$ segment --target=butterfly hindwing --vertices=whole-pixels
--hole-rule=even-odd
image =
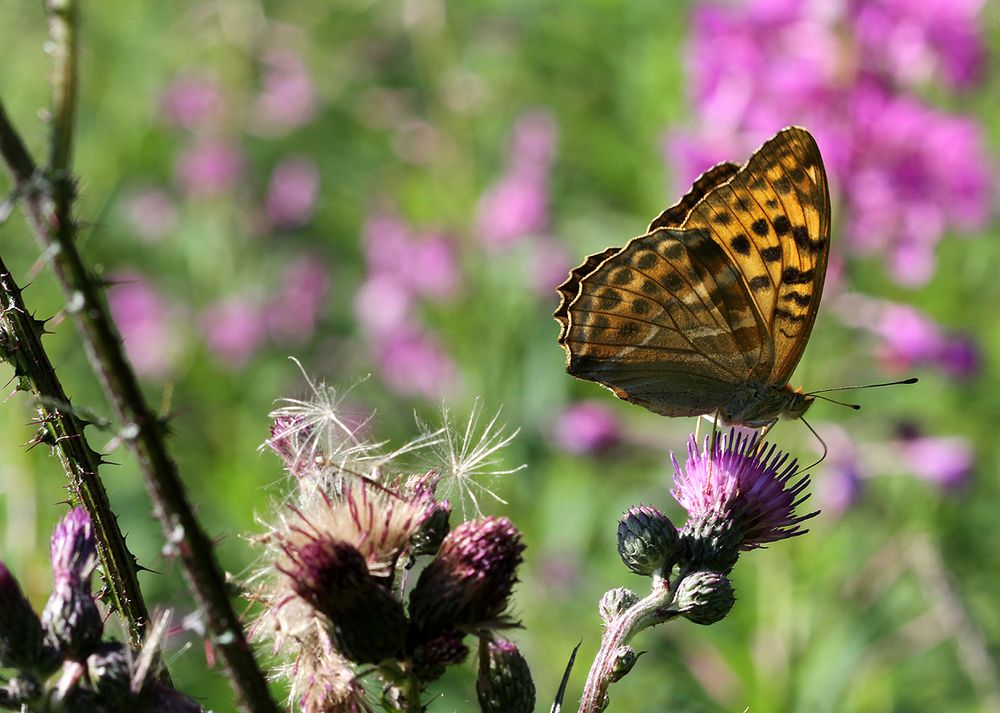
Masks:
[[[660,227],[680,227],[690,211],[709,191],[732,177],[740,169],[737,164],[726,162],[716,165],[701,174],[695,181],[691,189],[674,205],[666,209],[650,223],[647,232],[651,232]]]
[[[568,317],[561,342],[570,354],[568,369],[571,374],[599,382],[613,389],[619,396],[666,415],[690,415],[703,413],[719,405],[733,382],[745,378],[757,362],[772,360],[764,325],[752,307],[740,275],[715,241],[704,231],[661,229],[637,238],[610,255],[579,282],[578,293],[566,310]]]

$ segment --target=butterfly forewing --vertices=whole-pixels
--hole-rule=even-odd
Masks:
[[[773,340],[774,364],[762,364],[753,377],[768,384],[786,384],[802,353],[816,315],[824,281],[829,247],[829,197],[825,174],[818,148],[807,131],[793,127],[784,130],[762,146],[741,169],[728,180],[711,191],[692,208],[683,224],[683,228],[701,228],[711,232],[741,273]]]

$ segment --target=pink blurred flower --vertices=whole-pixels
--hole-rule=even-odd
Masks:
[[[329,270],[322,260],[315,256],[306,255],[297,259],[285,268],[282,283],[275,298],[266,308],[266,319],[268,330],[273,341],[280,345],[287,343],[299,344],[307,340],[314,334],[321,310],[327,299],[329,291]]]
[[[315,116],[317,108],[317,97],[314,85],[302,57],[293,51],[285,50],[270,53],[265,56],[261,92],[253,109],[260,131],[269,134],[279,134],[309,123]]]
[[[533,242],[531,254],[527,268],[529,287],[538,295],[549,298],[560,284],[566,279],[571,268],[576,265],[565,245],[549,238],[544,238]]]
[[[980,74],[982,46],[976,26],[981,0],[913,2],[909,0],[879,0],[822,5],[808,0],[748,0],[735,4],[706,3],[695,8],[688,62],[699,128],[692,132],[672,131],[666,142],[666,155],[676,177],[686,183],[719,160],[743,156],[782,126],[795,123],[808,127],[820,144],[833,188],[842,194],[841,208],[849,239],[855,248],[885,254],[890,275],[902,285],[921,285],[933,275],[935,246],[949,230],[978,230],[989,218],[996,175],[987,153],[983,129],[971,119],[932,108],[905,87],[903,71],[926,75],[928,66],[940,64],[953,84],[972,84]]]
[[[819,431],[826,445],[826,458],[822,464],[822,476],[816,479],[817,497],[824,515],[838,517],[852,507],[860,498],[863,487],[861,468],[861,458],[856,444],[847,432],[841,427],[831,424],[825,424]]]
[[[219,139],[200,139],[183,152],[178,159],[176,170],[177,181],[185,192],[195,197],[212,197],[231,190],[236,184],[244,167],[244,156],[236,145],[230,141]]]
[[[381,336],[373,346],[381,378],[390,389],[403,396],[420,396],[427,399],[437,400],[452,392],[457,385],[457,368],[435,339],[415,326],[411,324]]]
[[[907,433],[900,439],[898,452],[903,467],[921,479],[946,490],[958,489],[966,484],[974,466],[975,456],[972,446],[967,439],[958,436],[942,437],[923,436],[918,433]]]
[[[476,229],[480,239],[490,247],[501,249],[509,246],[530,235],[544,232],[548,227],[549,182],[555,147],[557,128],[552,116],[544,112],[534,112],[522,116],[515,126],[511,152],[507,167],[499,180],[482,196],[477,210]]]
[[[984,4],[983,0],[925,0],[917,3],[912,0],[856,0],[849,4],[853,34],[860,53],[859,62],[866,67],[873,67],[902,84],[923,83],[937,75],[953,87],[966,89],[982,80],[986,62],[986,50],[979,32],[978,20]]]
[[[160,105],[164,118],[170,123],[190,129],[203,125],[220,116],[225,108],[221,92],[214,81],[195,75],[183,75],[173,80],[161,94]]]
[[[965,378],[974,376],[978,373],[981,361],[978,347],[971,337],[963,333],[950,331],[913,306],[876,299],[860,294],[848,293],[835,297],[834,311],[846,325],[867,330],[879,338],[876,348],[876,355],[884,368],[893,373],[909,372],[914,367],[922,366],[935,368],[952,377]]]
[[[443,299],[452,295],[459,286],[460,276],[452,243],[444,235],[434,232],[416,234],[396,216],[388,213],[380,213],[371,217],[366,224],[363,239],[368,268],[371,275],[384,276],[394,280],[404,289],[416,296]]]
[[[293,228],[307,223],[312,216],[319,187],[319,172],[313,160],[302,157],[284,159],[275,169],[270,180],[266,201],[266,212],[271,222],[278,227]]]
[[[182,349],[175,318],[166,302],[142,276],[134,272],[122,272],[111,276],[112,285],[108,291],[108,301],[112,316],[121,334],[128,358],[139,375],[162,380],[170,374]]]
[[[599,452],[617,444],[622,439],[619,421],[614,411],[602,403],[594,401],[583,401],[569,406],[558,418],[555,430],[555,439],[560,448],[572,453],[583,454]]]
[[[178,221],[178,211],[173,199],[164,189],[149,187],[134,191],[124,198],[124,215],[129,225],[141,239],[147,242],[157,242],[176,228]]]
[[[236,369],[241,367],[262,347],[265,337],[265,317],[257,304],[247,297],[230,297],[207,307],[202,313],[200,323],[206,344],[215,357],[229,367]]]
[[[366,331],[374,335],[387,334],[403,324],[410,318],[410,310],[413,300],[408,290],[393,277],[385,273],[375,273],[365,281],[357,291],[354,304],[355,314]]]

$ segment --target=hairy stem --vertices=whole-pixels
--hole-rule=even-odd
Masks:
[[[641,631],[674,618],[678,613],[670,609],[680,577],[671,588],[666,580],[654,579],[653,591],[608,624],[603,636],[600,648],[590,669],[581,700],[579,713],[601,713],[608,705],[608,688],[615,680],[615,670],[620,651]]]

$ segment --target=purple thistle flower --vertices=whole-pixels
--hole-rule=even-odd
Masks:
[[[688,512],[689,520],[684,529],[689,541],[693,538],[698,549],[694,562],[724,572],[731,568],[740,552],[804,533],[799,524],[816,515],[818,511],[797,517],[794,510],[809,497],[804,492],[810,481],[806,474],[793,481],[798,474],[797,461],[772,445],[768,448],[756,433],[751,437],[731,431],[727,434],[716,434],[714,448],[709,447],[711,437],[707,436],[701,451],[694,436],[689,439],[687,460],[683,469],[671,452],[675,487],[670,493]]]
[[[479,664],[476,687],[480,710],[484,713],[531,713],[535,706],[536,691],[528,664],[514,643],[509,640],[498,638],[485,638],[480,641]]]
[[[425,568],[410,595],[410,615],[416,631],[432,635],[458,627],[466,630],[493,627],[505,624],[504,613],[514,585],[517,581],[516,571],[522,560],[523,545],[518,531],[508,519],[489,517],[461,524],[446,536],[436,558]]]
[[[90,517],[83,508],[75,508],[68,513],[55,528],[51,540],[51,560],[54,580],[52,592],[43,611],[41,620],[47,644],[72,658],[84,659],[101,640],[103,633],[103,621],[91,592],[91,578],[96,562],[96,549]]]
[[[285,547],[290,564],[280,569],[291,579],[292,590],[328,619],[331,639],[339,651],[347,658],[358,663],[377,663],[401,652],[406,631],[406,620],[402,604],[370,574],[363,554],[348,542],[328,537],[318,536],[302,543]]]

